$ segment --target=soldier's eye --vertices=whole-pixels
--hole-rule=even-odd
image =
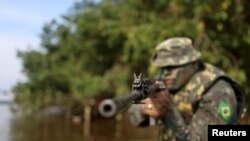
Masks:
[[[165,69],[167,71],[171,71],[179,67],[177,66],[167,66],[169,67],[163,67],[161,68],[163,72]]]

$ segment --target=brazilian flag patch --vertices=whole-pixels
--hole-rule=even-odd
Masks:
[[[217,113],[218,111],[218,113],[224,120],[229,121],[231,117],[232,111],[231,106],[227,103],[223,101],[222,101],[219,106]]]

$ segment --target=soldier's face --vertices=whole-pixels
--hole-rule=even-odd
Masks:
[[[164,78],[165,78],[164,81],[168,90],[171,92],[172,91],[177,91],[185,85],[188,81],[192,75],[193,74],[193,70],[192,65],[188,64],[186,65],[181,66],[167,67],[161,68],[163,72]]]

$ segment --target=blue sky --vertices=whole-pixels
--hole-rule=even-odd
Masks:
[[[9,91],[13,85],[19,81],[24,81],[25,77],[21,71],[22,67],[21,60],[16,57],[16,50],[26,50],[29,48],[39,48],[40,41],[39,36],[42,31],[43,25],[53,19],[60,19],[60,16],[65,14],[74,4],[76,2],[81,0],[22,0],[0,0],[0,67],[0,91]]]

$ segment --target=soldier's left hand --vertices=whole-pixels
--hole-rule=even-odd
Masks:
[[[171,106],[169,96],[169,94],[167,90],[163,90],[149,95],[148,98],[144,99],[142,102],[146,104],[142,104],[142,111],[146,114],[152,117],[159,118],[163,117],[171,110]],[[160,85],[165,85],[162,83],[156,82]]]

